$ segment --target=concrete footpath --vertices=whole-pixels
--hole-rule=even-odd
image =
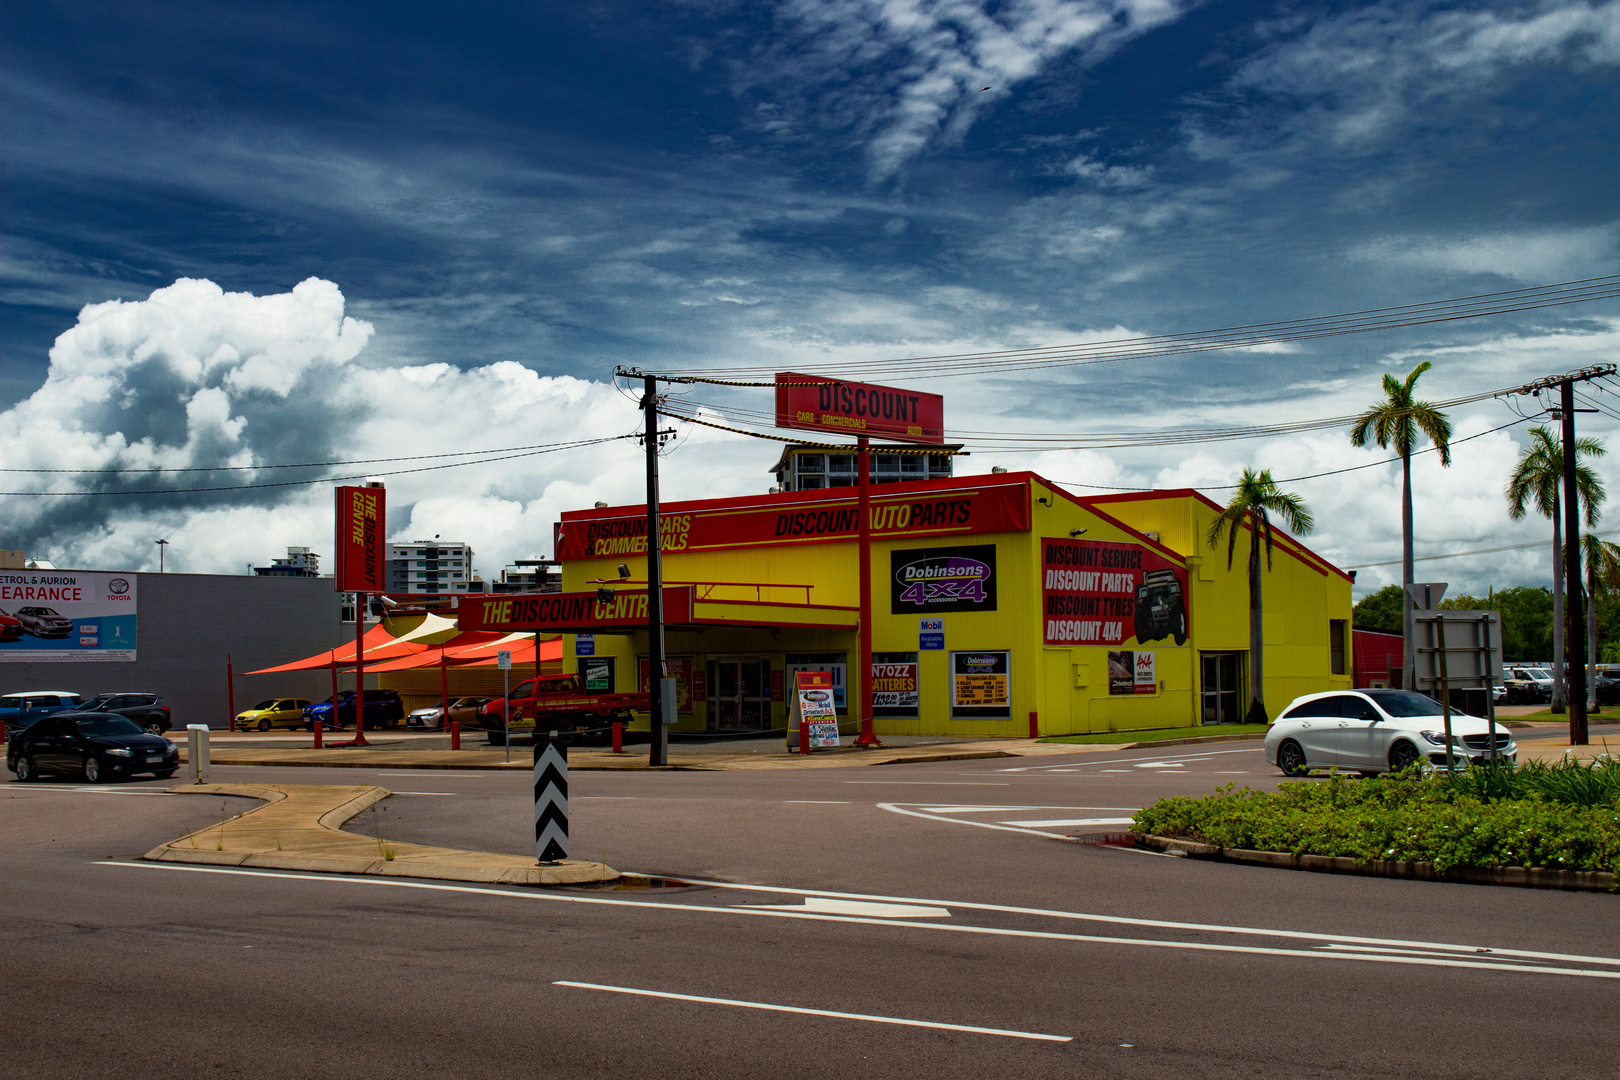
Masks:
[[[872,749],[849,746],[802,755],[790,752],[777,740],[730,740],[706,744],[673,743],[668,747],[666,768],[681,770],[734,771],[844,767],[996,758],[1033,757],[1116,751],[1136,744],[1129,743],[1080,745],[1044,743],[1028,739],[976,739],[938,742],[904,742]],[[385,732],[374,737],[370,746],[313,748],[307,735],[289,747],[287,739],[250,742],[239,735],[214,734],[209,757],[214,765],[475,770],[531,769],[533,748],[525,744],[492,748],[481,741],[457,750],[432,745],[434,740],[402,739]],[[569,770],[648,770],[648,749],[644,743],[617,754],[599,747],[569,747]],[[186,760],[186,744],[179,740],[182,761]]]
[[[145,860],[347,874],[389,876],[517,885],[574,885],[614,881],[620,874],[603,863],[568,861],[546,866],[529,857],[401,843],[388,838],[379,818],[375,837],[341,831],[342,825],[392,794],[384,788],[367,785],[298,785],[190,784],[168,789],[171,794],[230,796],[261,800],[263,804],[213,826],[179,837],[144,854]]]

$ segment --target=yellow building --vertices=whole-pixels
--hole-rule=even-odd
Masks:
[[[1249,630],[1246,529],[1232,565],[1204,539],[1219,506],[1190,489],[1077,498],[1030,472],[879,485],[871,489],[874,713],[876,733],[1020,736],[1174,727],[1241,721],[1246,708]],[[833,670],[844,730],[859,721],[857,492],[842,487],[666,504],[661,517],[664,582],[677,598],[667,618],[666,650],[679,693],[677,732],[783,730],[793,670]],[[564,637],[563,668],[582,671],[594,688],[628,691],[645,687],[646,633],[627,621],[637,598],[645,611],[645,509],[629,505],[565,513],[557,529],[564,595],[581,594],[596,614],[573,619],[571,629],[603,631]],[[1296,695],[1350,687],[1351,578],[1279,531],[1263,584],[1265,701],[1273,717]],[[596,602],[596,589],[614,590],[614,603]]]

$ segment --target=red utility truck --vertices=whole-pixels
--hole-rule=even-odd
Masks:
[[[596,693],[583,691],[578,674],[558,674],[525,681],[512,689],[506,698],[496,698],[483,707],[477,721],[487,733],[490,745],[505,745],[509,736],[531,735],[536,730],[588,734],[605,742],[610,738],[611,724],[618,722],[629,725],[634,711],[646,712],[650,709],[649,693]]]

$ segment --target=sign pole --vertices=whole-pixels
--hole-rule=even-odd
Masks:
[[[662,701],[665,657],[662,600],[661,537],[659,512],[658,465],[658,411],[655,378],[646,375],[644,382],[645,435],[647,502],[648,653],[649,661],[648,681],[650,733],[649,767],[661,767],[667,763]]]
[[[506,650],[499,650],[497,654],[497,661],[503,677],[503,698],[502,713],[505,731],[505,762],[509,764],[513,729],[512,722],[512,709],[510,699],[509,677],[511,662],[511,652]]]
[[[441,723],[441,730],[448,730],[451,722],[450,709],[448,694],[447,665],[445,644],[441,643],[440,650],[441,692],[443,712]]]
[[[364,666],[363,653],[364,617],[368,598],[366,593],[356,593],[356,652],[355,736],[350,745],[361,746],[368,745],[364,734],[363,717],[364,695]],[[333,715],[336,722],[337,716],[337,705],[334,701]]]
[[[873,731],[872,687],[872,619],[873,603],[871,581],[870,450],[868,437],[860,436],[857,443],[859,477],[858,498],[859,530],[859,653],[858,674],[860,690],[857,700],[859,704],[859,734],[856,740],[858,746],[882,746]]]
[[[1437,615],[1434,620],[1434,624],[1437,641],[1438,670],[1444,729],[1446,769],[1449,774],[1454,768],[1451,708],[1449,693],[1448,665],[1443,615]]]
[[[227,730],[235,731],[234,685],[234,677],[231,653],[227,652],[227,676],[228,720]]]

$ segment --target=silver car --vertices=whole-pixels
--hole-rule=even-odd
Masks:
[[[1266,759],[1288,776],[1302,776],[1311,770],[1335,768],[1367,775],[1403,769],[1420,760],[1444,766],[1446,754],[1442,708],[1437,700],[1413,691],[1370,689],[1312,694],[1295,699],[1269,730],[1265,741]],[[1489,721],[1452,710],[1453,760],[1464,763],[1482,758],[1487,752],[1491,729]],[[1495,726],[1496,749],[1504,761],[1515,761],[1517,748],[1506,728]]]

